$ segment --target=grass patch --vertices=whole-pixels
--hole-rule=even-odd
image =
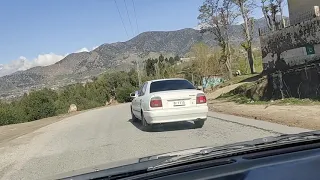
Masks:
[[[226,94],[225,94],[217,98],[219,100],[224,100],[237,103],[240,104],[269,104],[269,102],[267,101],[254,101],[254,100],[243,95],[237,94],[233,95],[235,94],[228,93]]]
[[[275,100],[271,100],[271,96],[270,98],[268,98],[267,79],[264,77],[260,78],[260,79],[243,84],[231,91],[218,97],[217,99],[234,102],[240,104],[263,104],[268,105],[266,104],[279,105],[320,105],[320,101],[315,99],[308,99],[290,98],[286,98],[282,100],[281,99]]]
[[[258,100],[254,100],[243,95],[237,94],[228,93],[226,94],[222,95],[216,99],[220,100],[224,100],[237,103],[238,104],[243,104],[262,105],[277,105],[281,106],[294,105],[303,105],[307,106],[316,105],[320,105],[320,101],[319,100],[305,99],[292,98],[288,98],[281,100],[282,99],[276,100],[266,101]]]
[[[305,99],[291,98],[287,98],[282,100],[277,100],[271,103],[278,105],[320,105],[320,101],[319,100]]]

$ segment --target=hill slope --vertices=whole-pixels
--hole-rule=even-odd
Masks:
[[[44,67],[36,67],[23,71],[16,72],[10,75],[0,77],[0,92],[5,93],[11,90],[38,88],[50,85],[57,84],[59,86],[74,82],[81,81],[90,77],[95,76],[107,69],[125,70],[133,66],[133,61],[157,56],[161,53],[165,55],[177,55],[184,56],[196,42],[204,42],[210,46],[217,46],[217,43],[213,35],[208,33],[201,34],[199,30],[188,28],[175,31],[152,31],[142,33],[128,41],[108,44],[104,44],[90,52],[83,52],[70,54],[60,61],[54,64]],[[230,31],[232,44],[240,44],[243,40],[241,35],[243,31],[241,25],[233,25]],[[255,29],[254,38],[257,43],[258,41],[258,29],[264,26],[264,19],[260,19],[255,22]]]

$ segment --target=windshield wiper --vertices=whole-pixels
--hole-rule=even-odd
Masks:
[[[320,137],[320,131],[309,131],[311,132],[306,132],[295,134],[284,134],[277,136],[273,136],[262,138],[257,139],[240,143],[235,143],[238,144],[248,146],[257,146],[270,144],[274,144],[286,142],[292,143],[296,141],[306,141],[310,140],[319,139]]]
[[[155,166],[147,168],[151,171],[174,165],[192,161],[200,159],[198,158],[211,157],[217,157],[221,155],[228,155],[241,152],[246,152],[246,151],[258,149],[266,146],[271,147],[286,144],[292,144],[294,143],[315,140],[320,140],[320,131],[312,131],[310,132],[306,132],[295,134],[284,134],[277,136],[273,136],[262,138],[252,140],[218,147],[213,147],[203,148],[191,153],[179,155],[168,155],[163,157],[171,157],[166,160]],[[162,156],[158,156],[158,158],[160,157]]]
[[[189,162],[205,156],[210,155],[210,157],[226,154],[225,153],[235,152],[242,150],[247,147],[242,145],[238,145],[236,146],[225,147],[209,148],[203,149],[193,153],[181,155],[175,155],[168,159],[155,166],[150,167],[149,166],[148,171],[151,171],[179,164],[186,162]]]

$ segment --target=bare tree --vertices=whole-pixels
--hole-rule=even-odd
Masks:
[[[272,31],[272,25],[271,18],[268,13],[269,13],[269,8],[267,4],[266,6],[266,1],[268,0],[261,0],[262,5],[261,8],[265,19],[268,27],[270,31],[271,29]]]
[[[252,12],[254,8],[254,2],[250,0],[231,0],[239,9],[239,10],[244,22],[243,27],[245,38],[246,39],[244,43],[242,43],[242,47],[247,51],[248,62],[249,62],[251,74],[253,74],[255,73],[254,66],[254,60],[252,50],[252,41],[254,20],[251,16],[250,18]]]
[[[276,0],[276,3],[278,7],[278,10],[280,14],[280,24],[281,28],[284,28],[286,26],[285,19],[283,17],[283,12],[284,0]]]
[[[206,0],[203,4],[199,9],[200,14],[198,18],[201,22],[201,24],[207,26],[207,27],[202,28],[202,32],[209,31],[215,35],[215,39],[219,42],[219,46],[221,47],[222,51],[220,59],[220,62],[226,66],[228,73],[229,78],[233,77],[232,70],[232,62],[230,42],[229,33],[229,28],[234,22],[237,16],[234,9],[233,4],[230,0]]]
[[[283,17],[283,12],[282,8],[283,4],[283,0],[261,0],[261,4],[262,4],[261,8],[267,23],[269,29],[272,31],[279,30],[277,29],[281,28],[285,27],[285,23]],[[278,21],[277,16],[277,15],[280,11],[280,22]]]

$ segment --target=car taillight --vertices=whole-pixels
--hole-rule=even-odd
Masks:
[[[153,97],[152,99],[151,97],[150,103],[150,107],[154,108],[158,107],[162,107],[162,101],[160,97]]]
[[[196,104],[202,104],[207,102],[206,97],[204,94],[199,94],[197,95]]]

